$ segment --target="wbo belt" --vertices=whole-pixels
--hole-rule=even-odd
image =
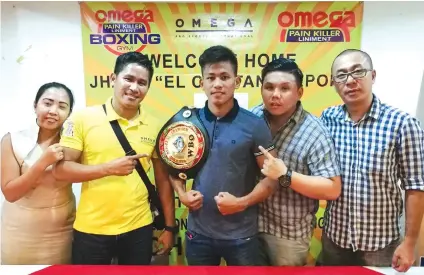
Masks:
[[[160,131],[156,143],[156,149],[162,162],[166,165],[170,174],[184,180],[189,179],[193,179],[201,169],[208,157],[210,146],[208,133],[199,116],[199,109],[192,107],[184,106],[172,117],[167,121]]]

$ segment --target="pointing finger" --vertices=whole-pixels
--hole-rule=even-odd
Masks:
[[[134,160],[150,156],[147,154],[135,154],[137,155],[129,156],[127,157],[131,160]]]
[[[275,158],[266,150],[261,146],[258,147],[259,149],[263,154],[266,158],[271,160]]]

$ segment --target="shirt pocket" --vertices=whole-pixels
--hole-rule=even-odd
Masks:
[[[387,171],[388,167],[389,148],[389,144],[372,144],[374,145],[369,145],[366,152],[364,152],[363,158],[363,168],[366,172],[375,174],[379,173],[383,173]]]

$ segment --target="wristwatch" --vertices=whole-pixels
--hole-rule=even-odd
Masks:
[[[177,226],[166,226],[165,224],[164,230],[171,232],[174,234],[178,233],[179,231],[179,227]]]
[[[287,188],[291,185],[291,181],[292,171],[289,169],[287,169],[287,171],[285,175],[281,175],[278,179],[279,183],[282,187]]]

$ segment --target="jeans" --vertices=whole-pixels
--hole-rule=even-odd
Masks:
[[[153,225],[148,225],[119,235],[103,235],[84,233],[74,229],[74,233],[72,247],[72,263],[78,265],[109,265],[115,257],[120,265],[149,265],[152,257],[153,233]]]
[[[392,263],[393,254],[396,249],[401,242],[400,239],[395,240],[384,248],[376,251],[355,251],[354,253],[352,249],[347,249],[339,247],[328,238],[324,232],[322,235],[322,264],[326,266],[369,266],[390,267]]]
[[[189,265],[219,266],[222,258],[226,261],[227,266],[247,266],[258,265],[259,253],[259,242],[257,236],[230,240],[218,240],[187,230],[185,238],[186,242],[186,258]]]

